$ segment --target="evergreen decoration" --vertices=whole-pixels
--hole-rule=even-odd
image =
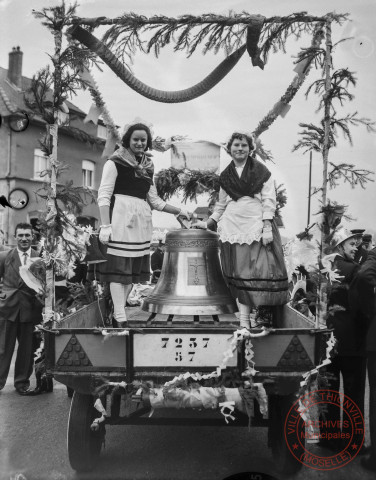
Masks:
[[[337,146],[338,142],[338,135],[340,131],[351,146],[353,144],[350,127],[364,125],[368,132],[376,132],[375,126],[375,122],[363,117],[358,117],[358,111],[341,118],[337,118],[337,112],[331,105],[332,114],[330,118],[327,144],[329,149]],[[369,170],[356,168],[356,165],[343,163],[337,165],[332,162],[328,162],[332,169],[327,173],[327,177],[324,183],[328,183],[330,188],[336,187],[341,179],[350,184],[353,189],[357,184],[364,188],[367,182],[374,181],[371,177],[374,173]],[[298,133],[301,137],[298,142],[294,146],[292,151],[296,151],[302,149],[304,154],[308,152],[313,151],[323,154],[324,150],[325,136],[324,122],[322,119],[320,127],[319,125],[300,123],[299,126],[304,129]],[[336,82],[336,88],[331,88],[331,99],[337,99],[342,104],[345,98],[352,101],[353,95],[347,89]],[[322,85],[315,82],[310,87],[308,93],[315,86],[316,93],[321,93]],[[343,78],[347,82],[353,84],[354,77],[349,78],[347,70]],[[323,187],[313,189],[313,194],[323,191]],[[322,99],[319,106],[319,110],[323,108]],[[338,92],[338,97],[333,93]],[[337,79],[340,77],[335,75]]]
[[[158,194],[163,200],[167,200],[180,191],[183,193],[183,201],[192,200],[197,201],[197,195],[207,192],[211,200],[215,194],[219,192],[219,175],[211,171],[193,170],[189,170],[187,175],[186,169],[178,169],[171,167],[172,168],[161,170],[155,177],[155,183]],[[188,177],[187,179],[183,184],[179,178],[183,175]]]
[[[374,180],[369,177],[375,173],[371,171],[366,169],[361,169],[357,168],[354,164],[341,163],[337,165],[331,162],[328,163],[332,168],[332,170],[328,172],[328,179],[329,187],[332,188],[338,186],[340,180],[343,180],[343,183],[349,183],[353,189],[356,185],[359,185],[364,189],[365,189],[367,182],[374,182]]]
[[[265,131],[269,128],[272,123],[276,120],[279,115],[283,115],[284,109],[292,100],[306,79],[310,71],[311,65],[315,58],[312,52],[308,53],[306,48],[300,51],[305,53],[300,56],[298,55],[298,59],[296,63],[300,66],[300,70],[295,76],[293,80],[286,90],[284,94],[274,106],[259,123],[255,130],[253,131],[253,135],[257,138]],[[317,49],[322,41],[323,37],[323,30],[322,25],[320,22],[314,30],[310,49]]]
[[[132,12],[112,19],[104,17],[90,18],[73,18],[70,23],[76,25],[87,26],[91,30],[101,25],[112,25],[103,36],[103,40],[123,62],[127,59],[131,60],[136,51],[148,53],[153,51],[157,57],[162,48],[173,43],[175,51],[186,51],[189,58],[202,43],[204,54],[210,51],[216,53],[220,50],[224,50],[227,56],[246,42],[248,26],[260,15],[251,15],[246,12],[238,13],[230,11],[228,15],[220,15],[209,13],[198,16],[184,15],[176,18],[156,15],[149,18],[136,14]],[[286,16],[278,16],[264,19],[261,34],[259,51],[265,61],[270,51],[284,50],[287,39],[292,37],[298,39],[305,32],[313,32],[315,22],[323,22],[328,19],[341,25],[349,15],[331,13],[325,16],[312,16],[303,11]]]
[[[31,87],[25,96],[25,100],[29,108],[46,123],[46,133],[40,141],[43,152],[48,156],[49,164],[44,176],[50,181],[37,194],[46,201],[46,214],[40,221],[45,234],[46,241],[43,249],[43,259],[46,264],[46,295],[44,319],[44,324],[53,325],[56,320],[54,282],[55,274],[62,274],[68,277],[72,271],[75,258],[81,257],[85,250],[85,244],[80,242],[80,230],[76,223],[73,215],[68,211],[63,210],[59,201],[66,201],[67,208],[79,210],[82,200],[79,194],[80,187],[75,188],[71,183],[63,187],[58,185],[58,176],[66,167],[59,161],[57,151],[59,130],[68,133],[81,141],[95,145],[102,145],[97,140],[76,128],[64,126],[69,110],[64,102],[74,95],[86,85],[79,76],[84,67],[96,61],[92,53],[88,50],[81,47],[78,43],[70,42],[67,48],[63,48],[63,29],[71,22],[76,10],[76,4],[67,7],[64,0],[60,5],[38,11],[32,11],[35,17],[42,20],[42,24],[46,26],[53,33],[55,46],[54,54],[50,56],[53,66],[53,72],[47,67],[39,72],[32,81]]]
[[[54,123],[53,102],[53,94],[52,90],[53,82],[53,77],[49,65],[39,71],[33,76],[30,86],[24,94],[24,101],[30,112],[31,116],[44,121],[48,124]],[[68,96],[77,95],[77,91],[84,87],[85,83],[81,79],[78,72],[74,74],[67,74],[62,82],[61,87],[62,94],[60,95],[58,101],[60,110]],[[65,125],[60,125],[60,131],[65,134],[74,138],[79,141],[102,149],[104,145],[104,140],[93,136],[78,128]],[[47,153],[47,137],[43,138],[41,148],[48,156],[51,152]],[[77,65],[81,66],[81,62]]]
[[[335,113],[334,100],[338,100],[341,106],[343,106],[344,102],[353,100],[354,95],[349,92],[348,87],[351,85],[355,87],[356,85],[356,79],[353,72],[351,72],[347,69],[340,69],[333,72],[330,79],[330,87],[325,97],[325,101],[330,102],[330,107]],[[320,100],[318,110],[321,110],[324,106],[324,95],[326,90],[325,79],[318,79],[310,85],[306,93],[307,98],[312,89],[316,95],[320,95]]]
[[[99,90],[97,84],[94,79],[92,75],[86,66],[83,71],[80,73],[81,79],[85,84],[85,88],[88,88],[91,95],[95,104],[98,108],[101,113],[102,117],[107,128],[114,139],[120,142],[120,136],[118,130],[114,121],[109,113],[102,95]]]
[[[95,84],[85,81],[81,74],[95,62],[94,54],[70,38],[68,49],[64,50],[62,33],[69,28],[84,27],[86,32],[91,32],[97,27],[106,25],[110,26],[103,37],[107,49],[111,49],[122,70],[127,70],[120,62],[126,59],[131,62],[136,51],[153,52],[158,56],[162,48],[173,45],[174,51],[184,51],[189,58],[201,45],[203,53],[224,51],[227,57],[245,44],[254,64],[262,67],[272,52],[280,51],[285,52],[287,40],[291,38],[300,39],[304,33],[312,35],[311,45],[298,51],[295,70],[296,75],[284,94],[258,125],[253,133],[259,146],[258,154],[264,159],[271,159],[271,154],[260,145],[259,136],[279,117],[287,114],[290,102],[300,88],[312,66],[322,70],[321,77],[309,86],[306,95],[313,93],[319,96],[318,109],[323,115],[317,125],[310,123],[301,123],[302,131],[298,142],[292,149],[321,153],[323,161],[323,183],[315,190],[321,192],[322,216],[325,222],[317,222],[321,228],[325,223],[326,208],[330,210],[331,205],[327,198],[327,186],[334,187],[340,180],[364,187],[372,172],[343,163],[337,165],[329,161],[329,151],[337,145],[339,133],[352,144],[351,126],[364,125],[370,133],[376,131],[374,122],[355,113],[342,116],[338,114],[338,109],[354,98],[351,88],[356,86],[355,74],[346,68],[333,69],[332,53],[336,46],[343,41],[332,44],[332,24],[342,25],[348,18],[347,14],[330,13],[324,16],[313,16],[303,12],[268,18],[243,12],[239,14],[230,11],[228,15],[205,14],[200,16],[186,15],[175,18],[160,16],[147,17],[131,13],[111,19],[105,17],[89,18],[76,17],[76,4],[67,8],[64,0],[58,7],[46,8],[34,13],[54,35],[55,51],[51,58],[54,69],[50,77],[47,69],[40,76],[40,82],[32,100],[34,111],[49,123],[47,133],[42,140],[43,150],[49,158],[49,166],[45,174],[50,180],[45,196],[47,203],[46,227],[51,259],[58,228],[72,229],[72,218],[61,213],[58,200],[60,194],[66,199],[69,194],[69,186],[63,195],[57,184],[57,175],[66,167],[57,160],[57,142],[58,128],[65,128],[61,119],[65,101],[80,88],[89,87],[97,107],[106,113],[104,103]],[[162,198],[167,199],[180,190],[185,200],[196,200],[198,194],[206,192],[214,199],[219,189],[219,176],[212,172],[166,169],[156,176],[157,189]],[[318,268],[316,315],[316,326],[323,317],[326,285]],[[286,200],[285,191],[281,185],[277,187],[278,211]],[[52,320],[53,308],[50,291],[45,317]],[[47,290],[53,283],[53,268],[47,264]],[[321,255],[326,233],[321,229]],[[114,122],[106,122],[107,126],[115,132]],[[46,94],[51,86],[53,90],[52,99]],[[324,37],[325,47],[320,46]]]
[[[203,193],[209,193],[209,204],[217,200],[220,187],[218,174],[211,171],[180,169],[172,168],[162,170],[155,175],[154,179],[156,188],[159,196],[165,201],[182,191],[184,202],[191,201],[197,201],[197,196]],[[286,189],[282,183],[276,187],[276,216],[280,216],[282,208],[286,205],[287,201]]]
[[[78,310],[84,306],[90,304],[96,300],[98,296],[98,293],[96,289],[90,282],[80,283],[73,283],[68,281],[67,284],[69,295],[67,298],[61,299],[56,302],[56,311],[59,315],[62,318],[68,315],[73,312]]]
[[[45,253],[44,259],[47,265],[54,264],[55,272],[65,277],[74,272],[68,270],[68,265],[59,265],[59,261],[55,259],[57,250],[64,254],[64,258],[73,263],[76,260],[80,260],[85,252],[84,244],[78,240],[78,236],[82,236],[82,229],[76,225],[75,217],[82,214],[83,207],[90,202],[95,203],[95,198],[91,190],[85,187],[75,187],[72,180],[63,185],[57,185],[56,198],[53,199],[55,214],[53,225],[51,226],[48,218],[48,214],[44,217],[39,218],[38,227],[43,238],[47,239],[43,246]],[[35,192],[40,199],[51,202],[50,184],[46,183]]]
[[[346,220],[350,221],[354,219],[349,215],[345,214],[346,210],[349,206],[342,204],[340,204],[334,201],[333,202],[329,200],[325,205],[322,205],[316,215],[322,215],[323,217],[322,226],[328,225],[330,222],[330,217],[334,215],[339,215]]]
[[[283,184],[279,184],[276,188],[276,206],[275,215],[280,217],[281,215],[281,209],[286,205],[287,201],[287,194],[286,189]]]

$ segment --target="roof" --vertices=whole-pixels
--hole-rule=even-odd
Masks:
[[[30,87],[32,79],[22,76],[22,88],[21,90],[14,86],[7,80],[8,70],[4,68],[0,67],[0,113],[2,116],[6,116],[19,110],[29,111],[24,102],[24,94]],[[73,111],[84,116],[87,114],[68,100],[64,103],[66,103],[70,111]],[[52,90],[51,93],[51,102],[52,100]]]

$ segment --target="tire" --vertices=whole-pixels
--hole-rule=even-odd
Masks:
[[[271,447],[276,470],[281,474],[292,475],[298,472],[302,467],[302,463],[296,459],[294,455],[290,451],[285,439],[284,432],[286,417],[291,407],[296,400],[295,396],[291,395],[282,396],[276,395],[271,395],[269,398],[269,419],[268,442],[268,446]]]
[[[103,424],[99,424],[99,431],[93,431],[89,428],[95,418],[100,417],[100,413],[94,408],[94,397],[91,395],[87,395],[74,392],[72,400],[68,422],[67,441],[68,454],[71,467],[78,472],[82,472],[91,471],[97,464],[105,435],[105,428]]]
[[[74,397],[73,396],[74,390],[70,387],[67,386],[66,388],[67,392],[67,396],[70,398]]]

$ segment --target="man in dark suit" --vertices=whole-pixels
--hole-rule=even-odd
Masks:
[[[16,340],[19,341],[15,366],[14,383],[17,392],[21,395],[31,395],[35,393],[30,388],[30,379],[33,369],[33,327],[41,321],[42,306],[36,298],[36,293],[26,285],[20,276],[19,270],[21,265],[28,265],[32,262],[31,258],[39,256],[31,247],[33,238],[32,227],[29,223],[21,223],[16,226],[15,233],[17,247],[8,251],[0,252],[0,277],[3,282],[3,288],[0,297],[0,390],[4,387],[8,375]]]
[[[371,439],[370,454],[368,458],[362,459],[362,464],[366,469],[376,472],[376,248],[368,252],[367,258],[355,277],[350,290],[350,302],[358,308],[366,317],[368,321],[368,327],[366,339],[367,361],[369,384],[370,439]]]

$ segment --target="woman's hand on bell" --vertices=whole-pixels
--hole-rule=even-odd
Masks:
[[[192,216],[192,213],[184,209],[181,209],[179,214],[177,215],[183,217],[184,217],[188,220],[190,220]]]
[[[207,229],[207,222],[205,221],[200,220],[196,220],[194,224],[191,226],[194,228],[203,229]]]
[[[107,226],[102,226],[100,227],[99,240],[101,243],[106,245],[112,237],[112,226],[110,225],[105,225]]]

